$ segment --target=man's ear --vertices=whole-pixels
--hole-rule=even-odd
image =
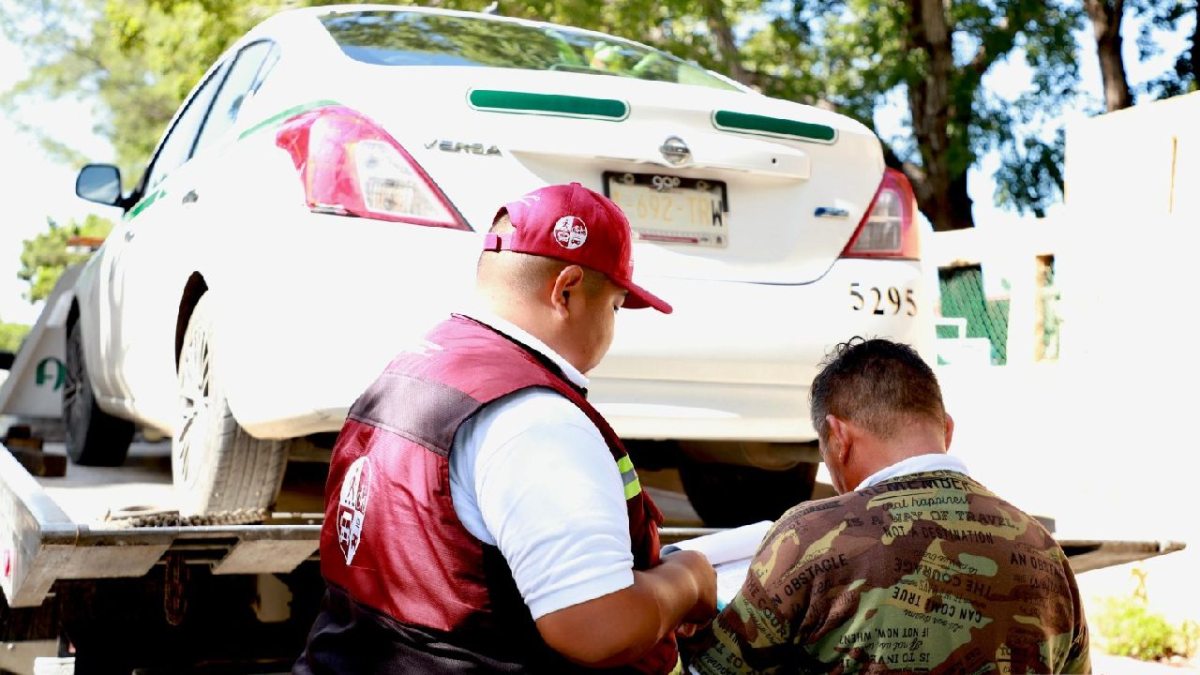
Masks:
[[[945,449],[948,451],[950,447],[955,426],[953,418],[947,413],[945,416]]]
[[[564,317],[569,314],[570,306],[570,295],[582,292],[584,277],[584,269],[578,265],[567,265],[555,277],[550,299],[551,304],[556,314]]]
[[[829,451],[835,454],[839,465],[845,466],[855,440],[855,430],[849,423],[829,413],[826,418],[829,440]]]

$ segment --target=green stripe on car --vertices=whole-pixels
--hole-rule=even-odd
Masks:
[[[124,217],[125,220],[131,220],[152,205],[166,193],[163,189],[157,189],[142,199],[128,211]]]
[[[629,114],[629,105],[622,100],[551,94],[511,91],[472,89],[468,94],[468,101],[472,108],[485,111],[525,114],[537,114],[618,121],[626,119]]]
[[[337,101],[326,99],[322,99],[294,106],[271,116],[244,130],[239,136],[239,141],[264,128],[270,127],[294,116],[313,109],[330,106],[341,105]]]
[[[732,111],[720,110],[713,113],[713,124],[717,129],[742,133],[748,133],[798,139],[804,141],[831,143],[837,140],[837,130],[827,125]]]

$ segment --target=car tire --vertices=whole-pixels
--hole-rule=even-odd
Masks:
[[[253,437],[240,426],[229,408],[220,380],[219,354],[216,348],[212,296],[206,293],[199,299],[189,320],[182,344],[178,369],[180,400],[180,415],[172,441],[172,473],[180,511],[187,515],[247,510],[267,509],[274,503],[286,469],[288,444],[286,440],[260,439]]]
[[[811,463],[801,463],[792,468],[784,470],[770,470],[737,465],[686,460],[680,464],[680,479],[693,508],[708,527],[733,527],[765,520],[774,521],[787,510],[812,496],[818,465]]]
[[[62,413],[66,451],[69,458],[78,465],[112,467],[124,464],[134,433],[134,423],[109,414],[99,408],[89,381],[84,355],[81,321],[77,318],[68,325],[65,355],[66,374],[62,397]]]

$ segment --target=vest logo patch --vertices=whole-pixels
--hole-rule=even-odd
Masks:
[[[577,249],[586,242],[588,234],[587,227],[583,220],[575,216],[569,215],[562,217],[556,221],[553,231],[554,238],[559,245],[569,250]]]
[[[337,527],[339,544],[347,565],[351,564],[361,541],[367,506],[370,496],[371,468],[366,455],[354,461],[346,472],[342,482],[337,520]]]

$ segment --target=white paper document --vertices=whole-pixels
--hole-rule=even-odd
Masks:
[[[662,551],[665,555],[677,550],[693,550],[704,554],[717,573],[717,589],[718,609],[722,608],[729,603],[742,586],[754,555],[772,524],[771,520],[755,523],[674,543],[663,547]]]

